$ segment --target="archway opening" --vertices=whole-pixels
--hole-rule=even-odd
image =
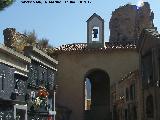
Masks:
[[[90,110],[91,108],[91,83],[90,79],[86,78],[85,83],[85,110]]]
[[[94,69],[87,72],[87,74],[85,76],[85,99],[85,105],[84,109],[85,113],[85,120],[91,120],[89,119],[96,120],[109,120],[110,118],[109,111],[110,113],[110,80],[108,74],[104,70],[98,69]]]

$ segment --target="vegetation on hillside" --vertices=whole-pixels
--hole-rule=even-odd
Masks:
[[[53,46],[49,44],[49,40],[46,38],[44,38],[38,39],[34,30],[31,32],[26,32],[25,30],[24,35],[27,36],[25,42],[26,40],[27,44],[34,46],[36,46],[36,47],[49,55],[51,55],[53,52]]]
[[[25,40],[29,45],[33,45],[33,47],[36,43],[37,39],[36,33],[35,35],[35,30],[31,31],[33,32],[29,32],[25,31],[23,34],[27,37],[25,39],[27,40]]]
[[[22,34],[18,32],[13,32],[11,36],[10,35],[11,43],[11,48],[17,51],[18,52],[23,53],[24,51],[25,46],[33,46],[39,49],[49,55],[52,56],[53,52],[54,49],[52,45],[49,44],[49,40],[47,38],[43,38],[39,39],[38,38],[36,35],[35,31],[33,30],[32,32],[24,31]]]

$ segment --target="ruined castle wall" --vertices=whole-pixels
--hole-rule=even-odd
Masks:
[[[109,23],[110,33],[110,37],[109,41],[111,42],[128,41],[136,41],[141,32],[144,28],[149,28],[153,27],[153,20],[154,16],[153,12],[151,12],[149,4],[146,1],[143,6],[139,8],[135,5],[130,5],[128,4],[117,9],[112,13],[112,16]]]
[[[28,45],[26,44],[26,40],[27,36],[25,36],[25,35],[18,32],[17,33],[15,28],[6,28],[3,32],[4,38],[4,42],[5,46],[12,48],[19,52],[23,50],[24,48],[24,46]]]

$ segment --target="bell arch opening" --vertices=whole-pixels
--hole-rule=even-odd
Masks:
[[[99,69],[93,69],[89,71],[88,71],[85,76],[84,79],[84,89],[85,93],[84,98],[84,120],[109,120],[110,118],[110,84],[110,79],[108,73],[103,70]]]

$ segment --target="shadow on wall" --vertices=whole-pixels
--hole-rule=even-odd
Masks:
[[[56,110],[57,112],[56,116],[56,120],[69,120],[70,118],[70,116],[72,112],[70,109],[64,106],[57,106]]]

